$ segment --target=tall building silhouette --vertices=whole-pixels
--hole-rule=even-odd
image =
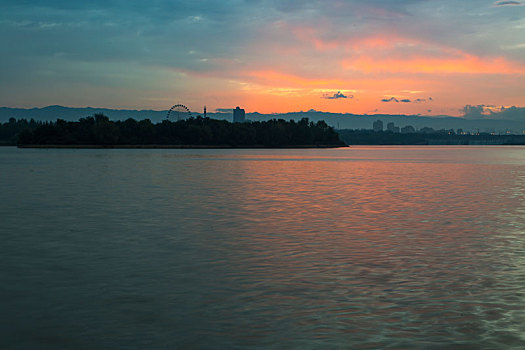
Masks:
[[[393,123],[394,122],[389,122],[387,125],[387,131],[393,132],[394,133],[398,133],[400,132],[400,128]]]
[[[406,126],[402,128],[401,129],[401,133],[413,133],[415,132],[415,128],[413,126],[409,125],[407,126]]]
[[[233,111],[233,122],[241,122],[241,123],[245,121],[245,110],[240,108],[241,107],[236,107]]]
[[[383,131],[383,122],[380,120],[378,120],[373,123],[373,130],[377,132],[382,131]]]

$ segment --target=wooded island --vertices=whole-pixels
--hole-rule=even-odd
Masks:
[[[155,124],[148,119],[137,121],[131,118],[124,121],[112,121],[104,115],[97,114],[92,117],[82,118],[76,122],[72,122],[59,119],[55,122],[45,122],[33,128],[26,128],[18,134],[17,143],[19,147],[68,147],[91,147],[95,146],[112,147],[135,147],[139,148],[150,146],[154,148],[185,147],[189,148],[193,146],[214,148],[223,147],[239,148],[246,147],[263,147],[267,148],[284,147],[339,147],[346,146],[334,129],[322,121],[314,123],[305,118],[298,121],[275,120],[240,123],[233,123],[223,120],[198,117],[173,122],[168,120]]]

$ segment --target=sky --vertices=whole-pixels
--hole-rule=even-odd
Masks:
[[[33,108],[57,104],[67,106],[165,110],[178,103],[186,104],[192,111],[201,111],[205,104],[209,110],[241,106],[248,112],[275,113],[314,110],[338,113],[373,114],[378,113],[436,115],[490,114],[502,111],[523,111],[525,104],[525,1],[463,0],[220,0],[106,0],[84,1],[58,0],[0,0],[0,106]]]

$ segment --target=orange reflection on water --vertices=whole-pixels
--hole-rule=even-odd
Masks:
[[[209,184],[199,202],[208,216],[206,233],[198,232],[199,243],[221,259],[213,263],[212,268],[223,267],[221,284],[229,297],[221,299],[214,294],[207,304],[224,311],[229,319],[237,317],[250,326],[252,339],[264,339],[270,330],[283,327],[300,340],[306,334],[317,339],[340,337],[341,343],[350,335],[352,342],[364,343],[376,338],[377,347],[385,347],[386,339],[449,339],[460,334],[493,337],[494,329],[503,329],[509,322],[516,323],[517,318],[504,310],[523,309],[523,303],[515,300],[521,286],[518,275],[520,263],[515,253],[522,243],[523,224],[518,220],[522,215],[525,201],[522,176],[525,172],[524,148],[463,147],[353,147],[349,149],[325,150],[244,150],[226,151],[205,157],[194,164],[208,164],[202,174]]]
[[[288,288],[298,288],[315,277],[316,284],[328,283],[327,293],[345,294],[344,290],[350,288],[354,294],[383,293],[384,284],[410,285],[417,294],[438,273],[446,274],[450,269],[460,269],[463,277],[468,276],[469,259],[478,253],[479,245],[484,246],[483,239],[494,230],[494,223],[501,221],[502,204],[494,198],[501,195],[503,185],[499,178],[510,169],[500,165],[449,163],[393,162],[386,159],[362,160],[335,155],[325,158],[307,154],[296,157],[255,155],[231,165],[243,170],[237,176],[238,195],[232,199],[247,230],[238,243],[249,253],[246,261],[237,261],[243,264],[264,264],[267,268],[257,270],[258,279],[275,281],[285,279]],[[465,284],[460,280],[441,281],[440,290]],[[336,302],[327,300],[322,301],[330,304]]]

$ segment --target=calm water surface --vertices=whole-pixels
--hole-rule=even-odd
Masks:
[[[525,147],[362,147],[328,150],[70,150],[20,149],[0,147],[0,349],[225,349],[244,348],[459,349],[519,349],[525,346]]]

